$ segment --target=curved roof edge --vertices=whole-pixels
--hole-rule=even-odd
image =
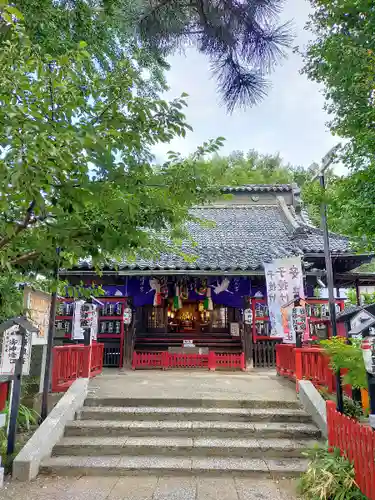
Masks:
[[[296,194],[300,193],[300,189],[297,184],[293,183],[291,184],[251,184],[236,186],[225,186],[221,188],[222,192],[230,193],[233,192],[292,192]]]

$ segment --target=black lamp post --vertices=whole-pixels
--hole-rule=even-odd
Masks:
[[[54,271],[55,288],[51,295],[51,301],[49,323],[47,338],[46,355],[44,374],[42,398],[41,409],[40,422],[43,422],[46,418],[48,414],[48,396],[50,388],[51,377],[52,361],[53,342],[55,334],[56,306],[57,308],[57,290],[59,274],[59,265],[60,249],[56,247],[56,255]]]
[[[330,317],[332,328],[332,336],[336,338],[337,334],[336,311],[336,306],[334,294],[334,284],[332,263],[329,244],[329,236],[327,218],[327,205],[325,199],[325,172],[334,160],[335,154],[342,144],[336,144],[326,155],[323,159],[321,167],[318,173],[313,177],[312,181],[318,178],[322,189],[321,216],[321,227],[323,232],[325,261],[329,302]],[[344,409],[343,396],[340,371],[336,372],[336,384],[337,410],[342,413]]]

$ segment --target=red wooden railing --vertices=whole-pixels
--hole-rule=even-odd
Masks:
[[[90,346],[80,345],[70,345],[53,348],[52,383],[52,392],[65,392],[76,379],[81,378],[89,378],[101,373],[103,365],[103,352],[104,344],[100,343],[94,343]]]
[[[101,373],[103,368],[103,361],[104,343],[96,342],[91,345],[91,360],[90,373],[90,377],[93,377]]]
[[[291,344],[276,344],[276,369],[278,374],[289,378],[295,380],[296,363],[295,352],[295,345]]]
[[[335,407],[335,403],[331,401],[327,401],[327,413],[328,441],[330,448],[339,448],[342,455],[346,456],[354,465],[356,482],[361,491],[365,495],[371,500],[375,500],[375,432],[370,428],[338,412]]]
[[[280,344],[276,346],[276,369],[278,374],[282,376],[287,377],[297,382],[296,386],[297,392],[299,391],[298,380],[309,380],[318,388],[324,388],[329,392],[333,394],[336,390],[336,378],[330,366],[329,358],[323,349],[317,347],[313,348],[296,348],[291,344]],[[352,397],[352,390],[350,385],[343,385],[344,392],[347,396]],[[342,375],[345,375],[345,370],[342,370]]]
[[[335,389],[335,380],[334,375],[329,365],[329,358],[322,349],[316,348],[295,348],[296,376],[296,381],[304,379],[309,380],[318,388],[321,387],[326,387],[329,392],[333,393]],[[297,384],[297,392],[298,390],[298,382]]]
[[[206,354],[169,353],[168,351],[161,352],[133,352],[132,369],[147,368],[157,368],[161,369],[178,368],[206,368],[210,370],[223,369],[236,369],[245,370],[245,358],[244,353],[239,354],[223,353],[216,353],[212,351]]]

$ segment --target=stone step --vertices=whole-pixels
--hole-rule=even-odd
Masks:
[[[312,445],[313,441],[305,439],[298,440],[288,439],[269,439],[221,438],[155,437],[83,437],[75,436],[63,438],[55,447],[53,451],[54,456],[68,455],[75,456],[89,456],[128,455],[133,456],[156,455],[187,457],[185,456],[203,457],[208,456],[260,458],[286,458],[301,457],[302,452]]]
[[[115,456],[102,456],[98,457],[80,456],[61,456],[48,458],[41,463],[41,472],[62,476],[74,476],[91,475],[98,476],[147,475],[178,475],[182,476],[203,475],[221,476],[226,475],[247,476],[268,475],[286,477],[297,476],[306,470],[307,464],[306,460],[292,458],[280,460],[270,459],[230,458],[224,457],[197,457],[133,456]]]
[[[311,422],[311,417],[304,411],[300,409],[276,408],[199,408],[177,407],[152,407],[148,406],[140,407],[129,407],[111,406],[102,407],[87,406],[77,413],[77,419],[84,420],[132,420],[153,421],[158,420],[171,421],[190,421],[194,420],[205,421],[224,421],[237,422],[241,421],[248,422],[264,421],[269,422]]]
[[[162,398],[126,398],[100,397],[89,396],[85,402],[85,406],[122,407],[165,407],[206,408],[286,408],[299,409],[300,405],[298,401],[291,401],[286,400],[282,401],[274,400],[247,400],[225,399],[212,399]],[[96,394],[94,389],[93,394]]]
[[[122,421],[108,420],[77,420],[68,424],[65,429],[65,436],[98,436],[157,437],[163,436],[174,437],[207,437],[244,438],[273,438],[314,439],[320,437],[320,432],[315,425],[304,423],[253,422],[255,423],[239,422],[199,421],[152,421],[126,420]]]

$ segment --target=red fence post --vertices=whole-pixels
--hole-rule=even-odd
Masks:
[[[282,345],[283,344],[278,344],[275,346],[276,358],[276,370],[279,375],[281,375],[281,369],[280,352],[280,345]]]
[[[332,401],[327,401],[327,416],[328,438],[329,450],[332,452],[334,448],[338,448],[343,456],[353,463],[355,474],[355,480],[362,493],[371,500],[375,500],[375,462],[374,458],[375,442],[375,434],[373,430],[366,426],[336,411],[336,404]]]
[[[8,393],[8,382],[5,382],[0,384],[0,412],[4,410],[6,406],[6,404]]]
[[[296,380],[296,388],[297,394],[299,391],[299,380],[303,380],[303,375],[302,354],[302,348],[296,348],[294,349],[295,357],[295,364],[296,374],[295,372]]]
[[[57,347],[53,347],[52,364],[52,381],[51,379],[52,392],[58,392],[59,378],[60,366],[60,362],[61,358],[59,354],[60,354]]]
[[[213,351],[209,351],[208,358],[208,369],[211,371],[215,371],[216,369],[216,353]]]
[[[78,367],[78,374],[80,371],[80,367],[82,371],[82,377],[85,378],[90,378],[90,364],[91,350],[91,346],[86,344],[83,348],[82,366]]]
[[[168,369],[170,364],[170,358],[169,353],[168,351],[164,351],[163,353],[162,351],[161,363],[163,371],[164,370]]]
[[[327,425],[328,441],[329,451],[332,451],[335,445],[334,436],[334,413],[336,410],[336,406],[334,402],[328,400],[326,403],[327,421]]]

